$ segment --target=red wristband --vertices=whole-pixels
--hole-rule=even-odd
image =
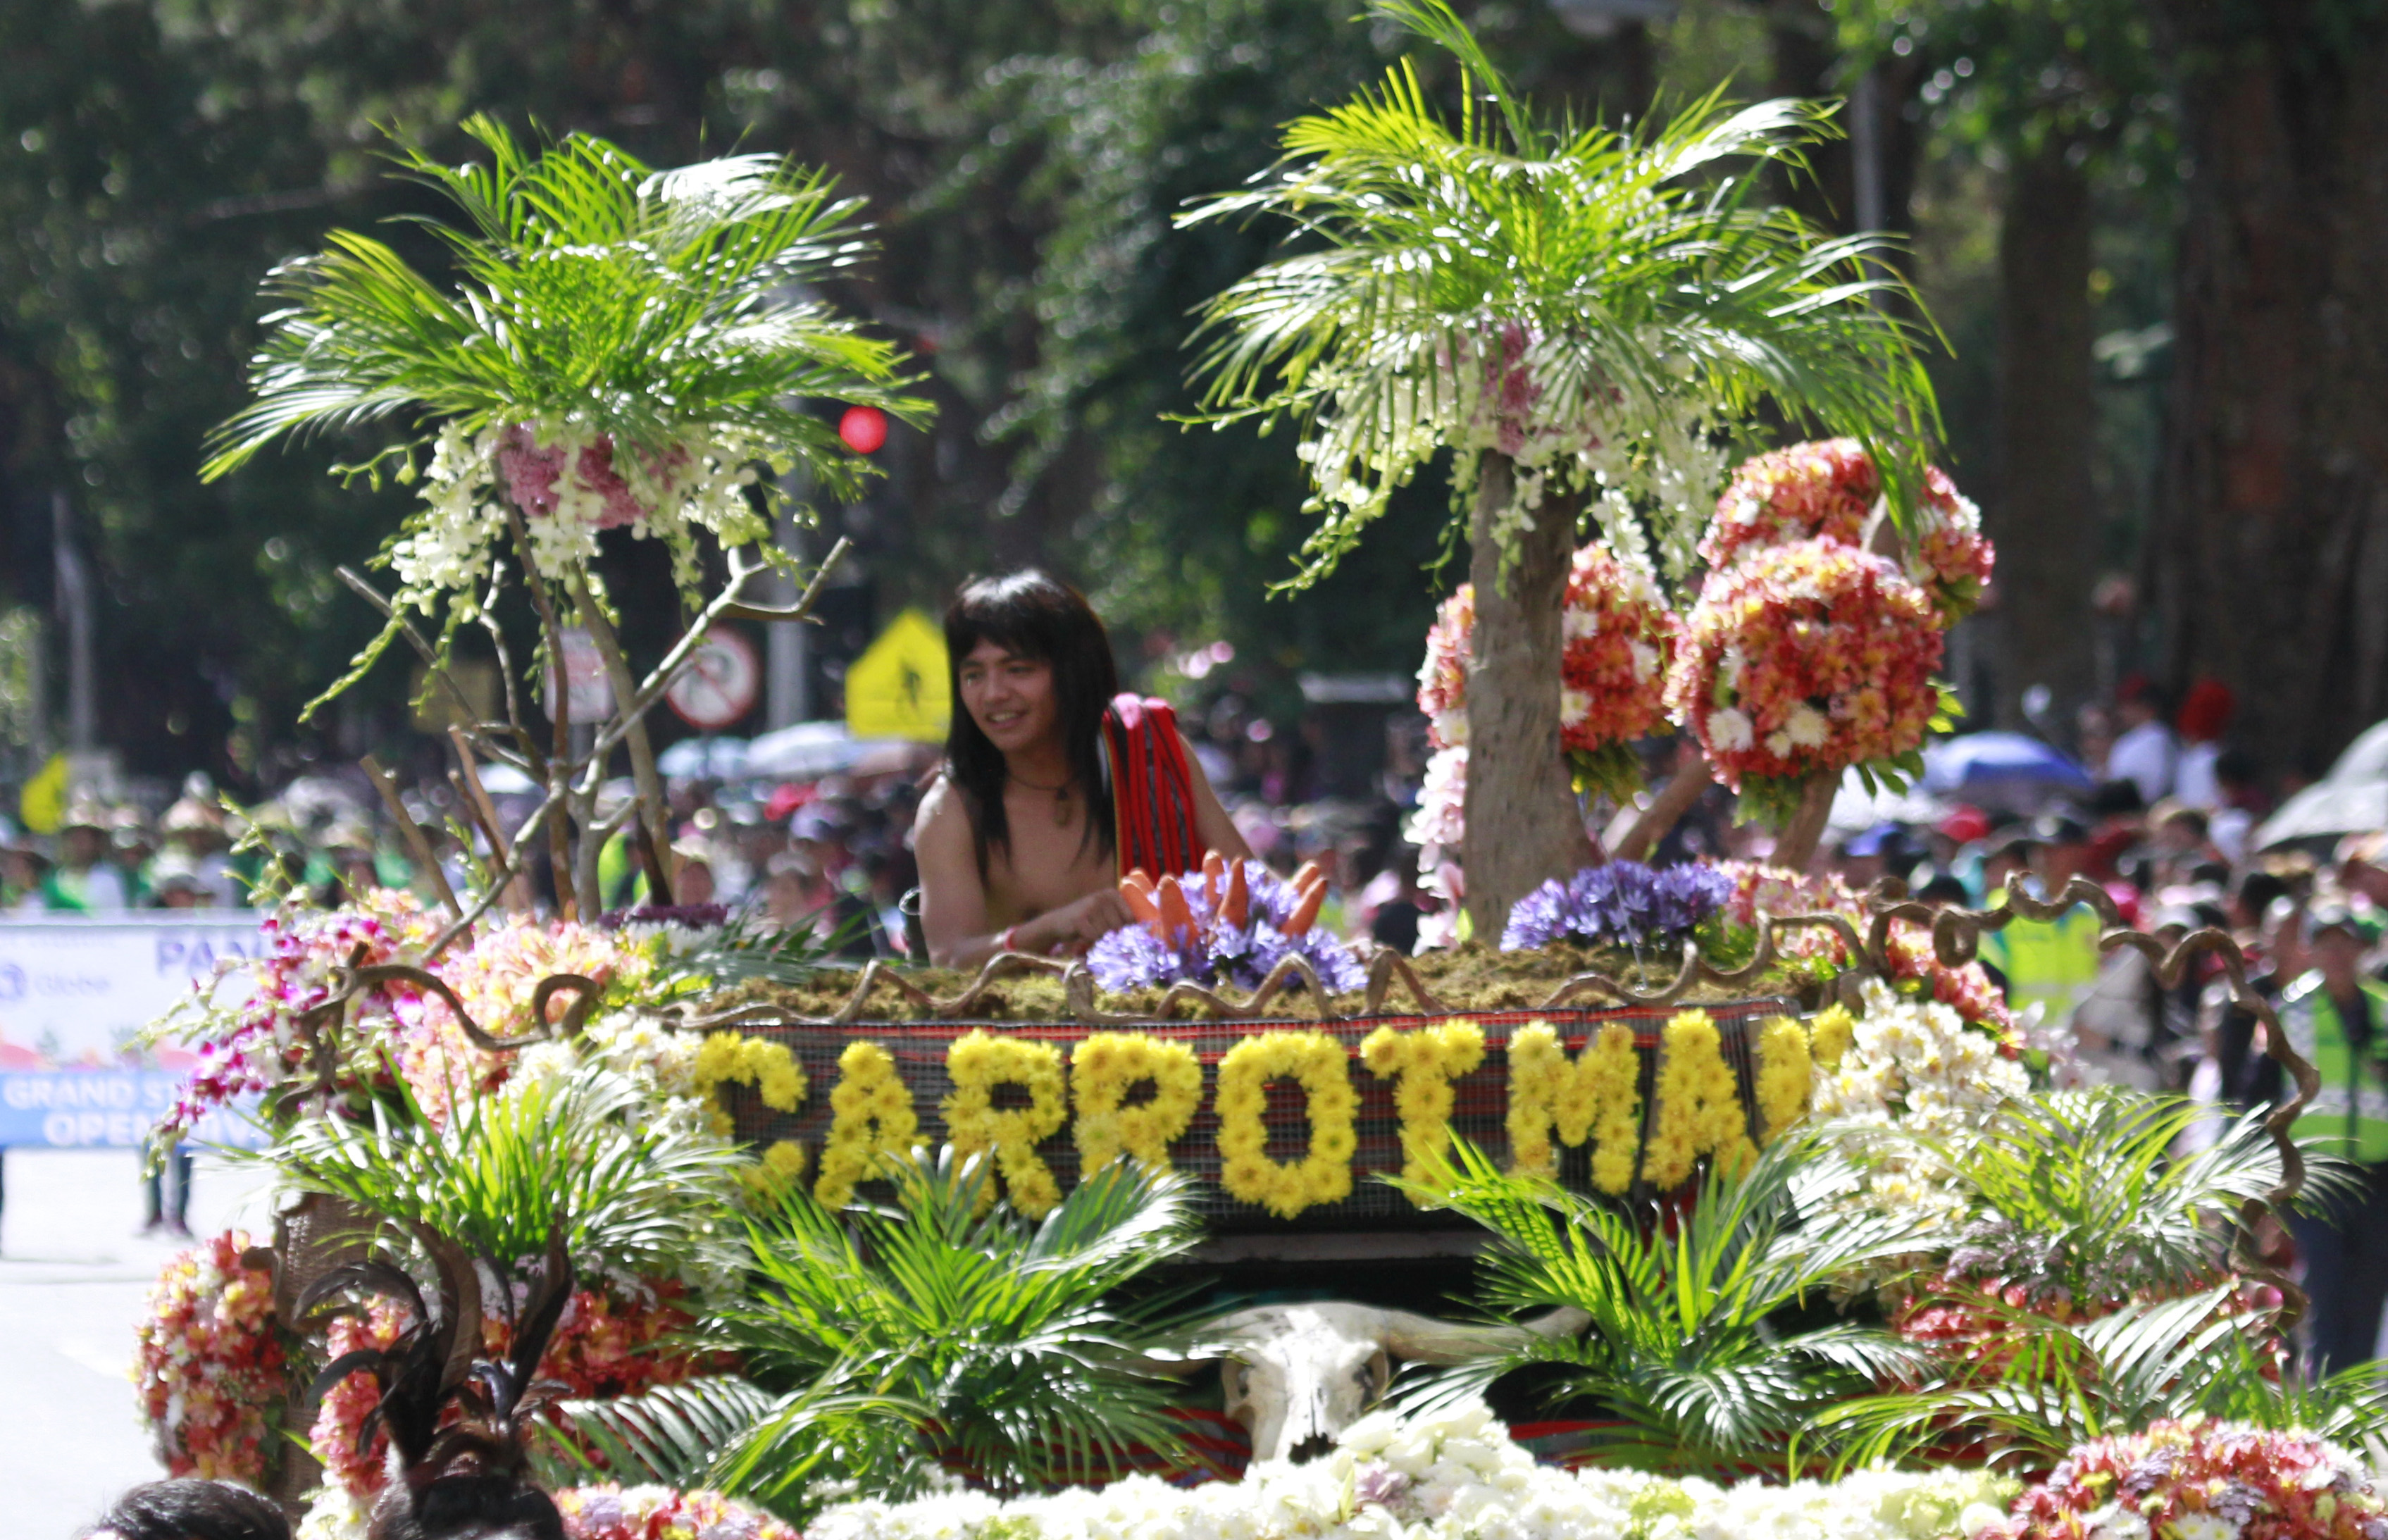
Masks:
[[[1016,933],[1018,926],[1008,926],[997,938],[997,954],[1000,955],[1017,950]]]

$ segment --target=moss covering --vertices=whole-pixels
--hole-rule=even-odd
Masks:
[[[1655,989],[1672,978],[1678,961],[1673,951],[1637,958],[1627,949],[1563,943],[1533,950],[1505,952],[1474,941],[1451,949],[1430,951],[1410,961],[1423,986],[1456,1013],[1533,1010],[1568,980],[1585,972],[1600,972],[1637,988]],[[854,973],[837,969],[794,985],[756,981],[713,996],[706,1004],[710,1011],[763,1003],[814,1019],[834,1015],[846,1004],[857,979]],[[1063,989],[1058,974],[1001,980],[984,992],[969,1019],[994,1021],[1068,1020]],[[1776,970],[1736,990],[1703,984],[1687,994],[1685,1004],[1782,994],[1808,999],[1819,986],[1813,970]],[[858,1020],[876,1022],[932,1019],[896,988],[882,985],[865,1002]],[[975,975],[950,969],[905,969],[900,976],[938,1000],[952,1000],[968,989]],[[1150,1016],[1159,1007],[1163,990],[1147,989],[1117,994],[1099,992],[1096,1004],[1107,1012]],[[1277,997],[1263,1012],[1237,1010],[1234,1016],[1305,1020],[1316,1012],[1299,990]],[[1720,935],[1707,952],[1720,968],[1747,959],[1749,948]],[[1415,1010],[1408,992],[1397,980],[1385,999],[1387,1012]],[[1196,1020],[1215,1014],[1196,1001],[1179,1001],[1170,1012],[1173,1019]],[[1356,1014],[1365,1005],[1362,994],[1336,995],[1335,1013]],[[1581,1008],[1620,1003],[1596,994],[1571,1002]],[[1217,991],[1233,1004],[1247,992],[1230,987]]]

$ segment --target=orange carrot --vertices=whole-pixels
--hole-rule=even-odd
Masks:
[[[1327,895],[1327,885],[1322,880],[1303,890],[1303,896],[1285,927],[1286,935],[1297,936],[1303,935],[1314,925]]]
[[[1175,876],[1163,876],[1158,884],[1158,903],[1161,938],[1166,941],[1175,941],[1179,935],[1191,931],[1192,916],[1183,891]]]
[[[1150,924],[1158,921],[1159,910],[1149,878],[1139,883],[1144,874],[1137,871],[1120,880],[1119,890],[1132,916],[1137,922]]]
[[[1207,891],[1215,897],[1221,891],[1220,885],[1224,878],[1226,863],[1222,854],[1214,849],[1205,853],[1202,862],[1202,870],[1207,885]]]
[[[1229,865],[1225,895],[1221,906],[1222,916],[1226,923],[1239,927],[1245,923],[1249,913],[1248,880],[1242,862],[1234,862]]]

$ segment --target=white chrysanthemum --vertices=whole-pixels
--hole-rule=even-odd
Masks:
[[[1825,742],[1829,728],[1827,719],[1810,705],[1803,703],[1793,709],[1785,722],[1784,731],[1792,744],[1804,748],[1817,748]]]
[[[1748,749],[1755,740],[1754,726],[1748,715],[1736,707],[1724,707],[1712,713],[1708,719],[1708,728],[1709,742],[1720,749],[1730,752]]]

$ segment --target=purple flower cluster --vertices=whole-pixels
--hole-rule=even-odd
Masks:
[[[1568,938],[1637,948],[1655,939],[1679,937],[1718,911],[1733,894],[1733,880],[1714,867],[1691,862],[1657,870],[1639,862],[1621,860],[1579,871],[1569,880],[1548,882],[1513,906],[1501,943],[1503,950],[1530,949]]]
[[[1285,958],[1297,955],[1307,961],[1329,992],[1351,992],[1365,986],[1365,971],[1342,940],[1314,925],[1295,935],[1285,931],[1302,902],[1299,891],[1254,859],[1244,866],[1250,910],[1242,925],[1229,923],[1219,914],[1220,899],[1199,871],[1179,877],[1193,923],[1166,938],[1143,923],[1121,928],[1099,939],[1088,952],[1088,963],[1101,987],[1116,992],[1188,981],[1256,988]]]

